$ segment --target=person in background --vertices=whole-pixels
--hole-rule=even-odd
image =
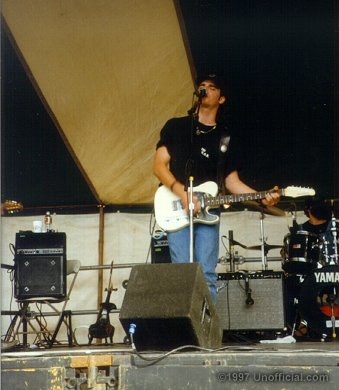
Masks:
[[[336,241],[338,238],[338,226],[332,226],[332,207],[330,203],[326,202],[324,198],[319,195],[315,197],[310,197],[305,200],[304,212],[308,219],[306,222],[298,225],[298,230],[306,231],[313,234],[317,235],[319,239],[320,255],[320,262],[324,265],[328,265],[337,263],[338,259],[334,259]]]
[[[330,223],[332,216],[332,212],[330,204],[327,204],[323,198],[318,196],[319,197],[309,197],[305,200],[304,211],[305,215],[309,218],[307,221],[303,223],[298,225],[298,230],[308,231],[308,232],[316,234],[321,234],[329,230],[330,230]]]
[[[313,197],[309,197],[305,199],[304,208],[304,213],[308,219],[304,222],[300,224],[295,224],[291,231],[292,235],[298,232],[307,232],[313,235],[316,239],[313,243],[312,251],[307,255],[312,256],[312,260],[317,259],[318,263],[314,263],[314,267],[321,267],[323,266],[337,264],[338,260],[334,258],[336,241],[338,238],[338,227],[332,227],[332,207],[330,203],[326,202],[322,196],[318,195]],[[296,325],[295,337],[302,337],[312,335],[312,331],[308,326],[307,322],[302,318],[298,318],[298,307],[294,302],[295,299],[299,299],[300,290],[303,282],[307,276],[307,275],[291,275],[285,279],[286,294],[285,295],[287,307],[287,323]],[[337,233],[334,235],[334,230]]]

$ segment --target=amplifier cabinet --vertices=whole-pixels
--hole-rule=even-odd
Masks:
[[[164,263],[171,263],[171,261],[169,247],[166,233],[162,233],[162,234],[155,237],[152,237],[151,242],[151,263],[153,264]]]
[[[239,331],[281,330],[285,327],[283,281],[283,272],[264,271],[260,272],[255,272],[237,272],[223,273],[218,275],[217,288],[218,293],[217,300],[217,310],[223,330],[228,331],[241,330]]]
[[[62,299],[66,297],[66,237],[65,233],[41,233],[23,232],[16,234],[15,257],[15,283],[14,296],[19,300],[42,298]]]

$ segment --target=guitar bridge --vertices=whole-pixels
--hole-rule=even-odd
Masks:
[[[173,207],[173,211],[178,211],[182,209],[182,206],[181,201],[179,198],[178,200],[174,200],[172,203]]]

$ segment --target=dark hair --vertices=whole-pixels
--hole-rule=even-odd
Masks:
[[[212,72],[207,72],[200,74],[196,79],[196,86],[198,87],[203,81],[210,80],[214,82],[215,86],[221,90],[221,96],[223,96],[227,97],[228,95],[228,87],[227,83],[223,77]]]
[[[307,217],[309,212],[315,217],[318,219],[330,220],[332,216],[332,210],[330,204],[326,203],[325,199],[321,196],[316,196],[314,197],[309,197],[305,199],[304,211]]]

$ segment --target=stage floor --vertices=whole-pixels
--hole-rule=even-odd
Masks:
[[[130,346],[124,344],[107,346],[97,345],[67,348],[58,346],[48,349],[22,350],[18,349],[2,351],[2,374],[1,383],[3,389],[26,389],[30,390],[45,389],[133,389],[158,390],[199,389],[203,390],[216,389],[261,389],[322,389],[333,390],[339,388],[339,342],[334,340],[324,342],[318,341],[313,342],[305,341],[288,344],[274,343],[235,343],[225,344],[218,351],[184,350],[175,353],[157,352],[134,352]]]

